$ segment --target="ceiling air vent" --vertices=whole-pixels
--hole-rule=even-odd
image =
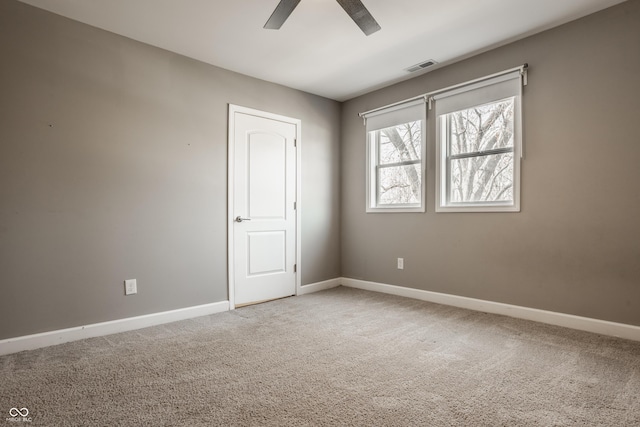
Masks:
[[[434,65],[438,63],[434,60],[428,60],[410,67],[406,69],[406,71],[411,72],[419,71],[420,70],[425,69]]]

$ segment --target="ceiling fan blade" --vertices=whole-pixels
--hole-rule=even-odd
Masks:
[[[300,0],[281,0],[272,14],[266,23],[263,28],[268,29],[279,29],[287,19],[296,7],[299,4]]]
[[[379,25],[360,0],[337,0],[337,1],[347,13],[367,36],[381,29],[380,25]]]

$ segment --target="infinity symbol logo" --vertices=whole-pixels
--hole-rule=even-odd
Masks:
[[[15,417],[20,416],[25,417],[29,414],[29,410],[27,408],[23,408],[19,409],[14,407],[15,408],[11,408],[9,412],[10,416]]]

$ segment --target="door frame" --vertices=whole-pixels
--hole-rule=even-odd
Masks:
[[[227,240],[227,257],[228,297],[230,310],[235,310],[235,278],[234,263],[235,259],[233,210],[234,206],[234,192],[235,184],[234,180],[235,138],[235,113],[241,113],[292,124],[296,126],[296,173],[295,182],[296,188],[295,192],[296,196],[295,224],[296,242],[295,254],[296,272],[295,276],[296,288],[296,295],[300,293],[302,268],[301,257],[301,212],[302,208],[301,197],[301,120],[229,103],[228,108],[228,187]]]

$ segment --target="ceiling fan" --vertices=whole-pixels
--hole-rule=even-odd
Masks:
[[[367,36],[381,29],[380,25],[375,20],[360,0],[336,0],[360,28]],[[272,14],[264,26],[265,29],[279,29],[288,18],[301,0],[281,0]]]

